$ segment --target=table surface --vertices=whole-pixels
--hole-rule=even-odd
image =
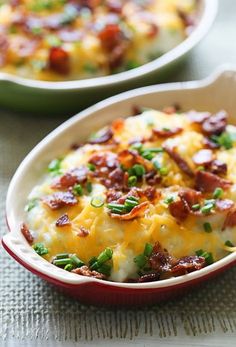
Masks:
[[[152,307],[133,310],[87,307],[59,293],[51,286],[44,282],[21,267],[8,256],[4,250],[0,249],[1,268],[0,277],[0,346],[31,346],[85,346],[132,346],[136,344],[140,346],[223,346],[235,346],[236,338],[236,297],[234,289],[236,282],[236,268],[229,270],[219,278],[213,280],[202,287],[180,299],[157,305]],[[5,111],[0,111],[0,223],[0,231],[3,235],[6,231],[4,219],[4,212],[5,196],[9,180],[20,162],[33,146],[51,130],[61,123],[63,119],[54,117],[40,118],[11,114]],[[236,11],[236,0],[220,0],[220,5],[218,17],[209,35],[194,49],[185,62],[172,77],[171,81],[180,81],[198,79],[206,76],[223,63],[236,63],[236,47],[235,43],[236,31],[235,15]]]

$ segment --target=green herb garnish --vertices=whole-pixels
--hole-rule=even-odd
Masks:
[[[104,204],[104,198],[101,196],[96,196],[92,198],[91,201],[91,206],[96,207],[94,208],[99,208],[103,206]]]
[[[44,255],[48,254],[48,250],[44,245],[43,243],[37,243],[33,245],[33,248],[37,254],[41,256]]]
[[[210,233],[212,232],[212,228],[210,223],[209,222],[205,222],[203,225],[205,232]]]
[[[218,198],[222,197],[223,193],[223,189],[219,187],[217,187],[213,193],[213,197],[214,199],[218,199]]]
[[[73,188],[73,192],[75,195],[82,196],[83,194],[83,189],[81,185],[80,184],[76,184]]]
[[[61,174],[61,165],[62,159],[55,159],[51,161],[48,166],[48,170],[54,177],[54,175],[58,175]]]

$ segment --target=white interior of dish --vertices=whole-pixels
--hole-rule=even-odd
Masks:
[[[206,110],[212,112],[224,109],[231,115],[230,122],[236,125],[236,100],[235,96],[236,86],[236,68],[224,67],[208,78],[202,81],[177,83],[173,83],[146,87],[126,92],[110,98],[99,103],[78,114],[64,123],[51,133],[32,150],[20,165],[10,184],[7,196],[6,213],[9,226],[11,232],[4,236],[3,241],[6,246],[19,258],[34,269],[50,277],[66,283],[76,284],[100,280],[79,276],[56,267],[39,256],[35,252],[28,244],[20,232],[20,225],[25,218],[24,209],[26,198],[34,185],[38,182],[49,162],[66,150],[73,143],[85,140],[91,132],[109,123],[118,117],[126,117],[132,114],[132,107],[135,105],[157,109],[177,102],[186,110],[195,109],[201,111]],[[236,260],[236,253],[234,253],[201,270],[180,277],[154,282],[138,284],[106,282],[106,285],[133,288],[158,288],[170,286],[188,281],[203,276]]]
[[[112,85],[124,82],[145,76],[154,71],[157,71],[184,55],[188,52],[206,35],[212,24],[216,15],[218,6],[218,0],[200,0],[199,16],[199,20],[198,24],[189,37],[180,44],[162,56],[152,61],[137,68],[131,70],[108,76],[88,79],[62,82],[50,82],[27,79],[6,73],[0,73],[0,81],[6,81],[28,87],[40,89],[57,90],[70,90],[77,89],[75,90],[90,88]]]

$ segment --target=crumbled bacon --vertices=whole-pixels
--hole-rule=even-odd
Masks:
[[[64,214],[60,217],[59,217],[55,224],[56,224],[57,227],[61,227],[70,226],[71,224],[70,220],[69,219],[68,214]]]
[[[172,148],[166,145],[163,145],[163,147],[166,152],[175,162],[178,166],[184,173],[190,177],[194,177],[194,174],[192,170],[188,164],[180,155],[176,150],[175,148]]]
[[[119,161],[125,168],[129,168],[136,164],[140,164],[144,166],[148,171],[153,169],[153,166],[151,162],[145,159],[140,155],[139,155],[137,151],[125,149],[118,153],[118,157]]]
[[[146,201],[138,205],[133,208],[129,213],[123,214],[110,213],[110,216],[115,219],[124,220],[131,220],[135,218],[139,217],[144,214],[144,213],[149,205],[150,204]]]
[[[114,189],[109,189],[106,194],[107,197],[107,201],[108,203],[116,201],[122,197],[122,192],[118,191],[117,191]]]
[[[222,162],[219,160],[215,160],[211,163],[210,167],[210,171],[215,174],[222,175],[226,175],[227,171],[227,164]]]
[[[66,206],[73,206],[77,204],[77,200],[74,195],[70,192],[69,191],[67,192],[57,192],[51,195],[47,196],[42,199],[43,203],[47,205],[50,209],[55,210],[59,209]]]
[[[169,204],[168,206],[170,214],[179,221],[181,221],[185,220],[188,216],[190,212],[189,206],[188,206],[186,202],[182,199],[182,200],[175,201]]]
[[[151,282],[156,281],[160,279],[160,273],[156,272],[150,272],[152,273],[148,273],[141,276],[140,277],[137,282],[140,283]]]
[[[193,162],[197,165],[205,165],[210,164],[213,160],[213,154],[212,150],[208,149],[204,149],[200,150],[196,153],[195,154],[192,159],[193,159]]]
[[[152,131],[153,135],[161,138],[166,138],[174,136],[181,133],[183,130],[183,129],[179,127],[175,127],[173,128],[164,130],[162,129],[155,129],[157,128],[152,129]]]
[[[22,223],[21,228],[20,227],[21,232],[29,244],[32,244],[34,240],[33,236],[30,231],[28,227],[25,223]]]
[[[223,225],[222,230],[223,232],[227,227],[231,228],[236,226],[236,207],[235,207],[231,209],[228,213],[225,220]]]
[[[112,170],[116,169],[119,165],[118,158],[117,160],[117,155],[111,152],[107,152],[103,153],[96,153],[91,156],[89,160],[89,162],[99,168],[105,167],[106,168],[111,171]]]
[[[223,110],[207,118],[202,124],[202,129],[205,134],[210,135],[219,135],[224,131],[225,131],[227,123],[227,113]]]
[[[142,191],[142,193],[145,197],[146,195],[146,198],[150,201],[151,201],[155,200],[158,196],[157,192],[155,188],[156,187],[148,187],[146,188]]]
[[[103,274],[93,270],[93,271],[88,268],[90,267],[83,265],[85,266],[83,266],[79,268],[73,269],[71,272],[76,274],[84,276],[91,277],[98,279],[106,279],[106,276]]]
[[[113,137],[113,132],[111,128],[109,128],[107,129],[100,134],[101,135],[97,137],[90,140],[89,143],[92,144],[103,144],[109,142]]]
[[[82,226],[80,226],[78,231],[77,232],[77,236],[81,237],[85,237],[89,235],[89,230]]]
[[[150,171],[144,175],[145,179],[147,183],[147,184],[151,185],[155,185],[160,183],[162,181],[162,177],[154,170],[152,170]]]
[[[206,137],[204,137],[203,140],[203,145],[207,148],[212,149],[216,149],[220,147],[220,145],[218,143],[214,142],[210,139]]]
[[[88,170],[85,166],[81,166],[77,168],[75,168],[66,173],[62,176],[58,178],[52,183],[51,187],[55,189],[66,189],[72,187],[76,184],[81,183],[85,183],[87,179],[87,176]]]
[[[225,211],[229,210],[234,206],[234,202],[232,200],[228,199],[223,199],[221,200],[217,200],[216,202],[216,206],[217,210],[221,211]]]
[[[191,122],[199,124],[201,124],[207,119],[210,117],[210,113],[208,112],[198,112],[193,110],[189,112],[188,111],[187,116]]]
[[[173,274],[178,276],[198,270],[202,269],[206,264],[205,262],[205,258],[200,256],[188,256],[178,259],[177,264],[173,267],[172,267],[171,271]]]
[[[216,175],[212,173],[204,171],[198,171],[196,174],[195,185],[197,190],[198,190],[205,193],[209,193],[214,192],[214,190],[218,187],[222,188],[223,189],[229,189],[232,183],[230,181],[223,179]]]
[[[70,58],[68,52],[66,52],[63,48],[59,47],[53,47],[50,49],[49,56],[49,68],[57,73],[64,75],[65,75],[69,74],[70,70]]]
[[[187,188],[182,188],[179,192],[178,194],[181,200],[188,205],[188,206],[191,211],[191,207],[194,205],[199,203],[202,196],[203,195],[199,192],[193,189]]]
[[[154,245],[152,253],[149,259],[149,265],[151,269],[156,271],[160,273],[165,272],[169,272],[174,264],[176,263],[176,261],[166,250],[162,248],[159,242],[158,242]]]

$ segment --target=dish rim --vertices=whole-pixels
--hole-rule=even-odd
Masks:
[[[34,89],[55,91],[56,90],[66,91],[73,90],[81,90],[90,89],[107,86],[116,85],[137,79],[145,76],[164,67],[177,60],[188,52],[206,35],[213,23],[217,13],[218,7],[218,0],[201,0],[204,7],[203,13],[199,22],[191,34],[181,43],[160,57],[139,67],[112,75],[86,79],[66,81],[47,81],[37,80],[20,77],[16,75],[0,71],[0,82],[9,82],[19,86],[29,87]]]
[[[210,76],[202,80],[198,81],[170,83],[161,85],[150,86],[136,89],[113,96],[94,105],[74,116],[70,119],[63,123],[49,134],[42,141],[37,144],[21,163],[18,168],[12,179],[8,189],[6,203],[6,215],[7,223],[10,233],[3,236],[2,243],[4,247],[17,261],[19,260],[26,267],[32,271],[50,278],[55,281],[71,285],[77,285],[95,283],[117,288],[136,289],[161,289],[183,284],[187,283],[202,277],[206,277],[215,272],[227,266],[236,261],[236,252],[230,254],[221,259],[209,266],[197,271],[181,276],[159,281],[143,283],[125,283],[106,281],[101,280],[70,273],[62,269],[58,268],[43,258],[37,255],[18,230],[13,230],[14,221],[11,221],[8,211],[10,211],[14,202],[14,191],[25,170],[34,161],[34,157],[39,154],[41,150],[57,137],[63,136],[63,132],[66,131],[77,123],[98,111],[103,109],[108,106],[112,106],[118,102],[123,102],[138,96],[152,93],[169,92],[179,90],[193,90],[211,86],[224,76],[227,78],[227,73],[233,73],[236,80],[236,66],[227,65],[220,68]]]

